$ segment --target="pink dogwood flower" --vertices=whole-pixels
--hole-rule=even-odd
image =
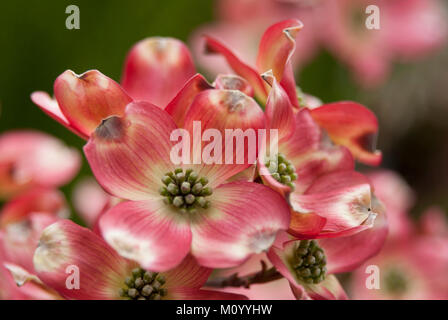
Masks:
[[[290,217],[288,205],[281,196],[269,188],[260,184],[247,182],[225,182],[228,178],[250,166],[250,163],[238,164],[234,161],[230,164],[210,164],[206,158],[199,164],[174,164],[169,157],[175,144],[170,138],[171,133],[178,128],[167,112],[150,104],[141,102],[128,104],[124,117],[109,117],[92,134],[84,150],[95,177],[105,190],[117,197],[128,200],[117,205],[106,212],[100,219],[99,224],[103,237],[117,252],[125,257],[139,262],[142,267],[157,271],[163,271],[174,267],[190,252],[201,265],[209,267],[231,267],[244,262],[251,254],[267,250],[272,243],[278,231],[287,229]],[[199,120],[205,125],[203,129],[212,128],[224,132],[226,128],[264,128],[264,114],[254,100],[238,91],[212,89],[204,91],[196,97],[184,120],[184,129],[191,133],[192,123]]]
[[[96,70],[91,70],[79,75],[70,70],[65,71],[56,80],[54,84],[54,92],[55,98],[50,97],[47,93],[39,91],[33,93],[31,97],[34,103],[50,116],[86,140],[101,122],[110,116],[119,116],[123,115],[126,105],[134,100],[141,100],[148,101],[160,107],[164,108],[191,77],[195,74],[195,70],[190,53],[184,44],[177,39],[156,37],[142,40],[131,49],[125,63],[122,82],[122,86]]]
[[[448,270],[448,225],[445,212],[433,207],[424,212],[417,226],[409,219],[408,212],[413,203],[413,194],[411,189],[399,175],[390,171],[379,171],[370,174],[377,194],[380,199],[388,208],[389,223],[391,232],[381,252],[355,271],[351,283],[351,291],[354,299],[448,299],[448,281],[446,270]],[[375,266],[377,271],[372,273],[372,269],[366,268]]]
[[[192,43],[199,65],[211,73],[228,72],[228,68],[218,58],[211,56],[207,57],[203,52],[202,34],[208,34],[236,49],[236,53],[245,61],[253,61],[257,54],[257,47],[263,26],[285,19],[299,19],[304,22],[304,27],[297,45],[297,52],[291,57],[296,70],[314,56],[319,47],[324,47],[331,51],[337,58],[351,68],[357,81],[362,85],[370,87],[383,83],[390,71],[392,62],[397,61],[409,62],[427,55],[440,48],[445,43],[448,30],[446,20],[446,9],[442,0],[394,0],[390,1],[340,0],[311,1],[307,0],[242,0],[237,2],[230,0],[216,0],[216,8],[218,21],[199,28],[192,37]],[[372,5],[378,6],[379,10],[376,20],[380,29],[368,29],[365,22],[372,13],[365,10]]]
[[[267,185],[287,198],[292,208],[291,215],[290,232],[298,236],[319,237],[332,237],[351,234],[370,228],[373,224],[376,214],[372,209],[372,189],[368,179],[354,171],[354,159],[346,147],[333,145],[312,116],[312,112],[319,109],[310,110],[306,108],[294,110],[285,91],[277,82],[271,73],[267,73],[262,76],[272,87],[267,102],[266,109],[267,127],[279,129],[278,144],[275,149],[279,154],[267,154],[272,146],[266,146],[266,152],[261,152],[257,164],[261,179]]]
[[[297,299],[338,299],[348,299],[347,295],[337,279],[335,274],[354,270],[370,258],[378,254],[382,247],[387,234],[387,225],[383,207],[377,202],[375,206],[378,216],[373,227],[352,235],[326,239],[314,239],[299,237],[293,237],[285,233],[280,234],[268,253],[268,257],[279,273],[289,280],[292,291]]]
[[[47,285],[55,290],[65,299],[96,300],[106,300],[125,299],[140,300],[181,299],[185,300],[202,299],[216,300],[221,299],[245,299],[244,296],[200,289],[209,276],[212,270],[199,266],[191,256],[187,256],[176,268],[163,272],[156,272],[141,268],[139,264],[121,257],[100,237],[88,229],[79,226],[68,220],[62,220],[47,227],[43,232],[38,246],[34,255],[34,264],[39,278]],[[78,275],[78,279],[67,280],[67,268],[76,266],[76,271],[71,271],[74,277]],[[67,283],[77,287],[75,291]]]
[[[55,138],[43,133],[35,131],[9,131],[0,135],[0,198],[8,198],[33,187],[57,187],[69,182],[78,171],[80,166],[80,154],[74,149],[66,147],[62,142]]]
[[[289,103],[294,107],[295,111],[302,107],[306,107],[303,103],[303,98],[298,94],[291,64],[291,57],[295,49],[295,38],[304,25],[299,20],[290,19],[272,25],[265,32],[261,40],[255,67],[245,63],[219,41],[206,35],[206,48],[209,53],[217,53],[223,56],[234,71],[240,76],[247,80],[254,90],[255,97],[262,105],[266,105],[272,84],[272,79],[265,82],[262,77],[270,71],[278,84],[278,90],[283,90],[289,99]],[[333,142],[346,146],[359,161],[372,165],[377,165],[381,162],[382,156],[380,151],[376,150],[376,138],[378,130],[378,123],[374,114],[364,106],[353,102],[337,102],[317,106],[311,109],[311,116],[328,134]],[[276,94],[276,99],[283,99],[283,95]]]

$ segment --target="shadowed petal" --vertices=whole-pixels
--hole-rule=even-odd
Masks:
[[[88,137],[102,121],[106,118],[114,115],[118,116],[122,115],[127,104],[133,101],[116,82],[96,70],[91,70],[79,75],[68,69],[58,77],[54,84],[54,94],[61,110],[71,127],[80,132],[84,137]]]
[[[271,26],[266,30],[260,42],[257,60],[257,67],[260,73],[263,73],[271,69],[277,81],[281,81],[283,76],[285,67],[295,49],[295,38],[298,32],[303,28],[303,24],[298,19],[291,19],[282,21]]]
[[[179,40],[173,38],[151,37],[143,40],[137,43],[130,51],[126,59],[122,82],[123,88],[136,100],[142,100],[150,102],[162,108],[164,108],[184,85],[195,73],[195,68],[188,48]]]

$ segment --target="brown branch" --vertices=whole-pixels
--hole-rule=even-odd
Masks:
[[[205,286],[212,287],[222,288],[227,287],[240,287],[249,288],[253,284],[258,284],[265,283],[277,280],[283,277],[274,267],[267,269],[266,263],[262,260],[260,260],[262,269],[260,271],[244,276],[239,277],[237,272],[228,277],[219,277],[208,280]]]

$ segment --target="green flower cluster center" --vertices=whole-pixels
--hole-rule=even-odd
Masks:
[[[320,248],[315,240],[301,240],[296,246],[294,254],[291,263],[296,272],[298,278],[305,282],[310,284],[314,283],[315,284],[319,283],[325,279],[326,271],[326,258],[323,250]]]
[[[163,185],[160,190],[160,194],[165,197],[164,202],[177,208],[182,212],[186,212],[193,213],[202,208],[205,209],[210,206],[210,201],[205,199],[212,194],[212,188],[207,185],[209,180],[205,177],[199,177],[198,174],[191,169],[184,170],[179,167],[172,172],[166,173],[162,178]]]
[[[265,165],[268,169],[272,177],[277,181],[283,184],[289,186],[293,191],[295,187],[294,181],[297,180],[297,176],[294,165],[289,161],[286,158],[283,154],[279,153],[274,159],[271,159],[266,162]]]
[[[119,290],[119,295],[125,299],[136,300],[160,300],[167,295],[167,289],[162,288],[166,281],[164,276],[155,272],[147,271],[141,268],[136,268],[132,270],[132,275],[126,278],[124,284],[125,286]]]

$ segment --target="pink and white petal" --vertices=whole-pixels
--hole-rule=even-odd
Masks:
[[[327,258],[327,269],[329,274],[348,272],[353,270],[361,265],[372,257],[378,254],[382,248],[388,235],[388,225],[385,213],[377,209],[378,214],[372,227],[365,230],[349,236],[345,236],[328,239],[319,239],[319,244],[324,251]]]
[[[119,116],[123,115],[126,105],[132,101],[119,84],[96,70],[91,70],[79,75],[68,69],[58,77],[54,84],[54,94],[61,110],[71,127],[80,132],[84,136],[88,137],[103,120],[111,116]]]
[[[349,151],[345,147],[332,145],[311,116],[309,110],[305,109],[301,109],[295,116],[295,129],[294,133],[289,140],[279,145],[279,151],[284,154],[292,162],[295,167],[298,178],[295,184],[295,192],[302,193],[312,184],[314,180],[323,175],[331,172],[345,170],[352,170],[354,166],[353,158]]]
[[[320,283],[315,285],[306,285],[304,286],[306,293],[311,299],[316,300],[348,300],[348,297],[338,279],[333,275],[327,275],[324,280]]]
[[[231,293],[211,290],[203,290],[195,288],[179,287],[180,288],[169,289],[167,297],[168,299],[179,300],[249,300],[246,296],[238,294]]]
[[[297,34],[303,27],[303,23],[296,19],[289,19],[277,23],[269,27],[265,32],[261,40],[258,53],[257,62],[257,70],[262,73],[272,69],[274,76],[277,80],[285,89],[287,91],[292,103],[295,107],[299,107],[296,92],[295,80],[292,69],[291,58],[295,49],[295,38]]]
[[[171,115],[178,127],[183,127],[185,117],[188,111],[190,106],[197,94],[205,90],[213,88],[202,75],[196,74],[191,78],[177,94],[168,104],[165,109],[166,112]]]
[[[279,82],[281,81],[283,76],[285,67],[294,52],[295,46],[295,38],[297,34],[303,27],[303,23],[296,19],[288,19],[272,25],[266,30],[260,42],[257,60],[257,69],[262,73],[272,69],[275,77]]]
[[[285,200],[277,193],[269,188],[260,184],[244,182],[234,182],[221,185],[215,189],[211,199],[211,206],[201,220],[191,226],[193,235],[192,248],[192,253],[201,265],[213,268],[233,267],[244,262],[253,254],[268,250],[273,243],[278,231],[288,229],[290,217],[289,207]]]
[[[308,189],[304,194],[292,193],[290,198],[292,207],[296,211],[304,213],[308,213],[312,212],[328,220],[323,231],[334,233],[338,233],[362,226],[366,228],[371,227],[376,215],[372,210],[371,201],[371,188],[368,179],[362,175],[354,171],[340,171],[325,175],[317,179]]]
[[[261,75],[262,77],[271,87],[265,109],[267,125],[268,129],[275,129],[279,130],[278,137],[280,143],[291,137],[295,130],[295,119],[289,98],[283,88],[278,83],[271,70]]]
[[[240,76],[247,80],[254,90],[255,97],[264,104],[267,98],[268,91],[266,86],[258,71],[243,62],[230,50],[223,44],[217,40],[211,37],[206,36],[206,49],[208,53],[214,53],[221,54],[225,58],[232,69]]]
[[[354,102],[345,101],[341,102],[326,104],[314,109],[310,110],[312,117],[322,128],[326,130],[329,135],[334,142],[345,146],[351,151],[355,158],[364,163],[375,166],[380,164],[382,157],[381,152],[376,149],[376,139],[378,132],[378,122],[374,113],[362,105]]]
[[[42,91],[36,91],[31,94],[31,100],[48,115],[66,127],[70,127],[69,121],[67,120],[65,116],[60,109],[58,102],[47,93]]]
[[[136,100],[144,100],[163,108],[171,101],[188,80],[195,74],[195,69],[191,55],[184,43],[179,40],[173,38],[151,37],[143,40],[137,43],[130,51],[126,59],[122,81],[123,88]]]
[[[192,138],[201,138],[201,133],[206,134],[210,132],[215,133],[209,137],[207,142],[202,135],[202,141],[192,140],[193,152],[193,164],[198,164],[198,174],[207,176],[212,186],[216,186],[254,164],[257,158],[258,150],[258,131],[265,128],[265,117],[263,111],[254,100],[240,91],[232,90],[215,89],[201,92],[195,98],[185,118],[184,128],[189,131]],[[214,152],[205,153],[208,146],[215,146]],[[195,145],[202,143],[203,148],[199,150],[195,149]]]
[[[66,203],[64,195],[59,190],[44,188],[34,188],[15,197],[5,204],[0,212],[0,228],[5,228],[8,224],[20,222],[26,220],[33,213],[38,212],[42,212],[60,216],[61,217],[67,213]]]
[[[99,220],[99,226],[103,237],[106,241],[112,247],[121,255],[126,258],[136,261],[144,268],[154,271],[166,271],[178,265],[190,251],[191,239],[192,236],[188,222],[167,206],[162,199],[151,201],[129,201],[120,203],[107,211]]]
[[[166,279],[165,287],[169,290],[172,288],[180,287],[187,288],[194,288],[199,289],[205,284],[212,272],[212,269],[200,266],[192,255],[188,254],[176,267],[167,271],[163,273]]]
[[[247,81],[243,78],[237,75],[229,74],[218,74],[214,82],[215,89],[238,90],[249,96],[252,97],[254,96],[254,90]]]
[[[111,117],[104,121],[95,131],[84,148],[85,155],[99,184],[107,191],[113,195],[122,198],[132,200],[142,200],[160,197],[159,190],[161,186],[161,178],[168,172],[174,169],[170,157],[171,148],[174,144],[170,140],[170,135],[177,127],[169,115],[163,110],[146,102],[137,102],[127,105],[124,117]]]
[[[62,220],[47,227],[43,232],[34,255],[34,264],[37,276],[47,285],[55,290],[66,299],[80,299],[84,300],[97,299],[119,299],[119,290],[123,285],[124,280],[130,273],[135,264],[129,262],[122,258],[98,236],[88,229],[79,226],[68,220]],[[66,285],[70,279],[69,274],[76,277],[76,273],[79,277],[79,289],[73,290]]]
[[[294,255],[294,241],[288,241],[283,247],[280,243],[278,238],[275,245],[271,247],[267,254],[269,260],[280,274],[282,275],[289,281],[291,285],[298,288],[302,287],[302,284],[300,280],[297,276],[296,272],[291,265],[289,261]],[[283,235],[280,236],[283,238]]]

